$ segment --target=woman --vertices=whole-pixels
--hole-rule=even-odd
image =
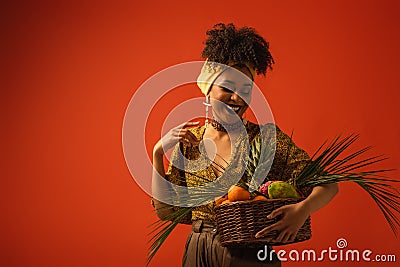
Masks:
[[[213,181],[222,175],[228,168],[236,170],[242,168],[233,161],[244,151],[238,150],[235,142],[240,139],[241,131],[245,129],[250,147],[256,138],[261,138],[260,128],[270,129],[272,125],[260,126],[247,121],[243,117],[251,99],[252,85],[256,74],[265,74],[268,68],[272,70],[273,59],[269,51],[269,44],[251,28],[246,27],[238,29],[232,24],[218,24],[207,32],[208,37],[202,56],[207,59],[198,80],[198,85],[206,97],[206,108],[212,108],[212,121],[204,126],[199,126],[197,122],[184,123],[172,129],[153,147],[153,192],[158,194],[165,185],[160,184],[159,180],[154,178],[158,175],[175,184],[193,187],[204,184],[203,176],[208,181]],[[240,248],[231,249],[221,246],[214,222],[214,200],[195,208],[184,223],[192,223],[193,227],[186,243],[182,266],[282,266],[276,255],[268,261],[262,261],[257,258],[258,249]],[[309,215],[327,204],[338,191],[336,183],[302,190],[306,199],[296,204],[284,206],[272,212],[267,218],[282,217],[279,221],[257,233],[255,237],[261,237],[269,231],[276,230],[280,232],[276,240],[286,242],[294,239],[297,232]],[[295,178],[309,158],[306,152],[292,144],[292,140],[273,124],[273,129],[276,134],[276,151],[272,166],[265,180],[289,180]],[[196,160],[196,166],[201,165],[202,154],[207,154],[206,158],[212,158],[211,164],[205,160],[205,165],[194,171],[182,171],[178,166],[189,167],[181,163],[180,151],[187,160]],[[166,218],[173,211],[180,208],[154,199],[154,205],[160,219]],[[164,172],[163,153],[175,146],[167,173]]]

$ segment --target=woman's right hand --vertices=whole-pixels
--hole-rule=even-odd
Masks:
[[[197,126],[200,122],[186,122],[173,128],[158,141],[154,147],[153,152],[156,154],[162,155],[163,154],[170,149],[175,146],[178,142],[182,142],[188,146],[198,145],[200,141],[196,137],[188,128],[193,126]]]

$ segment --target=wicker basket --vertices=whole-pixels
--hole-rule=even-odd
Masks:
[[[273,241],[278,235],[278,231],[271,231],[261,238],[255,238],[255,234],[264,228],[277,222],[280,218],[267,219],[266,217],[274,210],[282,206],[297,203],[305,198],[288,198],[286,199],[274,199],[251,201],[240,201],[222,204],[215,208],[216,214],[216,222],[218,231],[220,235],[220,239],[222,246],[231,247],[259,247],[265,245],[281,245],[299,242],[307,240],[311,238],[311,232],[310,217],[308,217],[304,224],[299,230],[294,241],[285,243]]]

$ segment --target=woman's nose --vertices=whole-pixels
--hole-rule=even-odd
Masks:
[[[240,96],[236,93],[233,92],[231,95],[231,99],[236,102],[239,101],[240,101]]]

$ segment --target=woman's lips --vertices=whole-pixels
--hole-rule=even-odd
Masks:
[[[235,112],[236,113],[238,113],[239,109],[240,111],[241,106],[231,105],[227,105],[229,109]]]

